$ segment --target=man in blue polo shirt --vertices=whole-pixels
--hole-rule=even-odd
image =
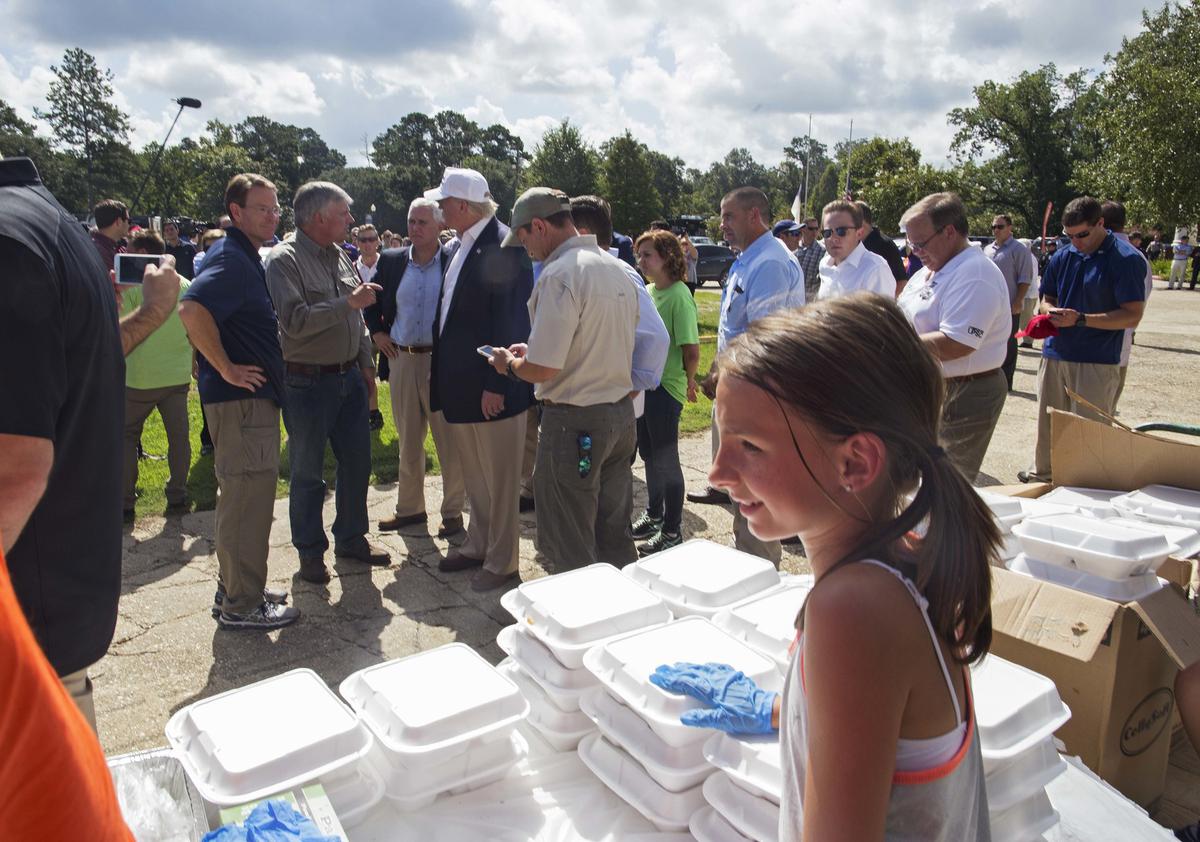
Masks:
[[[1112,235],[1103,225],[1101,202],[1086,195],[1072,200],[1063,211],[1063,232],[1072,240],[1069,247],[1059,250],[1048,263],[1041,283],[1042,313],[1048,313],[1059,334],[1045,339],[1038,377],[1038,424],[1034,463],[1030,470],[1018,473],[1021,482],[1051,481],[1049,407],[1100,420],[1104,420],[1067,394],[1068,389],[1105,412],[1112,414],[1120,381],[1120,359],[1124,330],[1137,327],[1145,308],[1145,263],[1136,248]]]
[[[283,364],[276,317],[258,250],[273,237],[280,215],[275,185],[260,175],[242,174],[233,177],[226,188],[225,205],[233,224],[206,254],[204,268],[184,295],[179,312],[192,344],[198,351],[198,387],[215,448],[214,467],[219,489],[215,518],[219,581],[213,609],[221,628],[277,628],[296,621],[299,610],[283,605],[286,593],[266,589],[268,541],[273,514],[280,447],[280,406],[283,394]]]
[[[735,337],[745,332],[751,323],[780,310],[805,305],[804,277],[797,260],[782,241],[773,236],[767,221],[770,217],[769,201],[762,190],[752,187],[741,187],[730,192],[722,200],[720,207],[722,235],[739,253],[731,267],[723,290],[718,329],[717,352],[721,353]],[[735,545],[738,549],[771,560],[778,568],[781,558],[781,547],[779,541],[763,542],[751,533],[746,520],[735,505],[734,514]],[[687,495],[692,502],[720,502],[724,492],[709,488],[700,493]],[[716,362],[700,385],[706,395],[713,399],[716,389]],[[714,422],[711,429],[714,461],[720,446],[718,427]],[[714,418],[718,409],[714,404]]]

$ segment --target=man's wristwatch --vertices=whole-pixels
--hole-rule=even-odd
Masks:
[[[521,379],[515,370],[513,365],[517,358],[513,358],[508,361],[506,365],[506,372],[508,377],[513,380],[518,382],[522,382]]]
[[[1079,312],[1077,320],[1074,326],[1079,327],[1086,326],[1087,322],[1086,314]]]

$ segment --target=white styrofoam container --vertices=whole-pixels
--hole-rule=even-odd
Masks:
[[[616,697],[635,710],[667,744],[678,747],[706,739],[713,730],[684,725],[679,718],[684,711],[704,706],[697,699],[681,694],[669,693],[653,684],[648,677],[659,665],[681,662],[729,664],[751,678],[764,690],[781,690],[782,676],[773,660],[757,652],[704,618],[686,617],[666,625],[633,633],[594,647],[585,657],[585,665]]]
[[[1178,551],[1178,547],[1167,542],[1164,536],[1083,515],[1062,515],[1057,516],[1028,518],[1015,526],[1012,531],[1020,538],[1023,550],[1029,556],[1041,561],[1073,568],[1100,577],[1117,580],[1138,576],[1153,571],[1172,554]]]
[[[999,556],[1002,561],[1008,561],[1014,558],[1022,552],[1021,547],[1020,538],[1010,532],[1010,533],[1003,535],[1003,542],[999,550]]]
[[[360,823],[385,795],[385,783],[383,777],[370,761],[367,756],[355,763],[321,778],[320,781],[344,829],[349,829]],[[379,751],[376,743],[370,751]]]
[[[720,610],[779,584],[779,574],[771,562],[726,546],[700,539],[693,539],[670,549],[647,557],[624,568],[623,573],[662,598],[676,617],[691,616],[711,617]]]
[[[165,732],[168,741],[201,796],[216,806],[230,806],[257,800],[343,768],[363,757],[374,743],[371,732],[311,669],[296,669],[187,705],[169,719]]]
[[[1071,505],[1048,502],[1040,498],[1023,498],[1018,498],[1025,514],[1025,518],[1057,515],[1078,514],[1080,511],[1078,507]]]
[[[990,812],[991,837],[993,842],[1028,842],[1056,825],[1059,820],[1059,814],[1054,809],[1045,790],[1038,790],[1034,795],[999,812]]]
[[[1131,529],[1139,529],[1163,535],[1169,543],[1176,545],[1179,549],[1176,555],[1180,558],[1190,558],[1200,553],[1200,530],[1184,526],[1147,520],[1119,515],[1106,519],[1112,522]]]
[[[1075,507],[1081,512],[1100,518],[1108,518],[1117,514],[1111,500],[1122,493],[1117,491],[1071,486],[1059,486],[1035,499],[1042,502]]]
[[[665,602],[607,563],[598,563],[578,569],[526,582],[502,595],[500,603],[524,629],[544,644],[565,667],[579,670],[587,649],[601,640],[670,621],[671,613]]]
[[[669,832],[685,831],[692,814],[705,803],[701,785],[679,793],[668,791],[657,783],[627,752],[603,738],[598,732],[583,738],[577,750],[581,759],[603,783],[661,830]]]
[[[529,712],[529,704],[515,684],[466,644],[453,643],[356,671],[340,684],[340,693],[369,727],[383,747],[410,769],[435,765],[477,748],[484,743],[505,738]]]
[[[725,772],[717,771],[708,778],[703,785],[704,799],[739,832],[759,842],[773,842],[778,839],[778,829],[780,818],[780,807],[735,785]]]
[[[440,763],[412,768],[405,767],[396,756],[378,743],[368,756],[368,761],[383,778],[387,800],[403,811],[410,812],[424,808],[443,795],[460,793],[479,788],[502,778],[528,753],[529,749],[524,737],[514,728],[508,731],[504,739],[491,741]]]
[[[1021,553],[1005,565],[1010,571],[1077,590],[1115,602],[1124,603],[1139,600],[1155,592],[1165,585],[1165,581],[1160,579],[1153,573],[1147,573],[1140,576],[1117,580],[1105,578],[1074,569],[1044,562]]]
[[[1166,485],[1152,485],[1114,498],[1112,502],[1117,509],[1128,516],[1162,523],[1166,523],[1200,530],[1200,492]]]
[[[1052,738],[1047,737],[1019,754],[1005,760],[985,759],[984,764],[989,811],[996,813],[1034,795],[1056,777],[1066,771],[1067,763],[1058,753]]]
[[[569,670],[556,660],[545,646],[516,626],[508,626],[501,630],[497,637],[497,645],[524,671],[527,676],[537,682],[549,699],[564,712],[573,713],[579,711],[579,698],[581,694],[597,685],[595,677],[585,669]]]
[[[782,672],[786,672],[790,659],[790,648],[797,635],[795,624],[797,615],[813,584],[812,576],[789,577],[777,587],[721,611],[712,618],[716,625],[774,660]]]
[[[772,735],[736,737],[719,731],[706,741],[703,748],[704,756],[712,765],[726,773],[735,784],[753,794],[766,799],[777,805],[781,802],[783,779],[781,746],[778,733]]]
[[[998,761],[1013,758],[1045,739],[1070,719],[1070,711],[1062,701],[1055,684],[1050,679],[1024,667],[993,655],[989,655],[971,668],[972,695],[983,757],[987,760]]]
[[[1002,533],[1009,534],[1012,527],[1026,517],[1026,511],[1018,498],[981,489],[976,489],[977,493],[990,509]]]
[[[693,837],[699,842],[753,842],[749,838],[743,835],[736,829],[718,812],[712,806],[705,806],[695,812],[689,822],[689,829]]]
[[[583,712],[569,713],[561,710],[548,697],[542,688],[525,673],[515,661],[506,658],[497,668],[515,682],[530,703],[530,712],[527,720],[554,749],[561,752],[574,751],[580,740],[594,729],[593,721]]]
[[[703,755],[701,743],[692,743],[682,747],[676,747],[666,744],[637,713],[614,697],[605,688],[599,687],[581,696],[581,708],[606,738],[619,745],[643,766],[654,780],[669,791],[680,792],[699,785],[711,772],[711,767]]]

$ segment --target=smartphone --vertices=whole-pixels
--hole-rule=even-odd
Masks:
[[[477,348],[477,353],[484,357],[489,359],[495,355],[495,349],[489,345],[484,345]]]
[[[162,261],[162,255],[150,255],[119,253],[115,255],[114,267],[116,283],[125,285],[132,284],[142,284],[145,270],[148,265],[159,266]]]

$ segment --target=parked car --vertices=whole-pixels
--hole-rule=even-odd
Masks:
[[[723,246],[712,244],[696,244],[698,254],[697,275],[698,286],[703,286],[705,282],[712,281],[716,282],[719,287],[724,287],[727,274],[735,258],[731,249]]]
[[[713,244],[713,240],[706,236],[695,236],[690,238],[694,245],[708,245]]]

